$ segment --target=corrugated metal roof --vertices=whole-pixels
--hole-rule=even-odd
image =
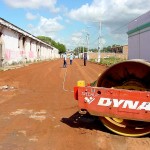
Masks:
[[[26,31],[25,31],[22,29],[18,27],[7,21],[2,18],[0,18],[0,25],[4,26],[17,32],[23,34],[23,35],[31,38],[31,39],[35,39],[34,40],[39,42],[45,45],[46,45],[52,49],[54,48],[50,45],[42,41],[33,35],[29,33]]]
[[[148,11],[148,12],[140,16],[129,23],[128,27],[128,31],[132,30],[138,27],[144,25],[142,24],[146,24],[150,22],[150,11]]]

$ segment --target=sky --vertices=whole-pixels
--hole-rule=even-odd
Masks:
[[[72,50],[79,46],[88,46],[89,49],[93,48],[104,47],[109,46],[114,44],[123,45],[128,44],[128,36],[127,34],[129,21],[130,22],[134,20],[141,15],[149,11],[150,9],[150,0],[87,0],[0,0],[0,17],[35,36],[46,36],[51,38],[57,42],[64,44],[68,50]]]

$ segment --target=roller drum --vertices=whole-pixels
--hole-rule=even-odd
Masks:
[[[149,91],[150,89],[150,63],[144,60],[143,60],[133,59],[135,60],[130,60],[118,63],[110,67],[98,78],[97,83],[97,87],[115,88],[120,89],[136,90],[143,91]],[[99,117],[103,124],[110,130],[120,135],[137,137],[145,135],[150,133],[150,123],[148,122],[137,121],[121,119],[117,118],[112,118],[105,116],[106,117],[101,116],[103,117]]]

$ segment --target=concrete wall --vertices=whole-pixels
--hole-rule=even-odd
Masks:
[[[53,58],[60,58],[60,55],[58,49],[54,48],[53,49],[52,54],[53,52]]]
[[[18,63],[30,61],[31,62],[38,60],[42,60],[59,58],[58,49],[57,49],[38,39],[32,35],[6,21],[2,19],[0,19],[0,66],[7,64],[11,64],[15,62]]]
[[[123,53],[107,53],[101,52],[100,54],[101,58],[115,57],[117,58],[126,59],[128,58],[128,45],[124,45],[126,46],[123,46]],[[98,57],[98,53],[94,53],[90,52],[89,55],[89,59],[97,59]]]
[[[55,57],[50,55],[51,51],[54,52],[52,48],[50,48],[46,45],[39,43],[38,43],[34,40],[33,40],[29,37],[25,37],[25,40],[22,36],[21,38],[19,34],[20,33],[16,33],[11,30],[8,30],[6,27],[4,30],[3,28],[3,33],[1,38],[3,39],[5,47],[5,49],[3,49],[3,54],[4,52],[3,58],[4,56],[4,61],[10,64],[13,62],[28,61],[40,60],[53,59],[57,57]],[[19,38],[19,36],[20,37],[20,41]],[[24,44],[23,42],[24,41]]]
[[[3,31],[3,33],[1,37],[4,42],[3,45],[4,43],[3,55],[4,61],[8,61],[6,62],[11,63],[13,61],[20,61],[21,59],[20,51],[18,47],[18,34],[13,32],[10,30],[6,28],[4,28]]]

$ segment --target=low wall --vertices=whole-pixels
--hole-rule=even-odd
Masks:
[[[114,57],[123,59],[127,59],[128,58],[127,54],[119,53],[100,53],[101,58],[105,58]],[[98,57],[98,53],[89,53],[89,59],[97,59]]]

